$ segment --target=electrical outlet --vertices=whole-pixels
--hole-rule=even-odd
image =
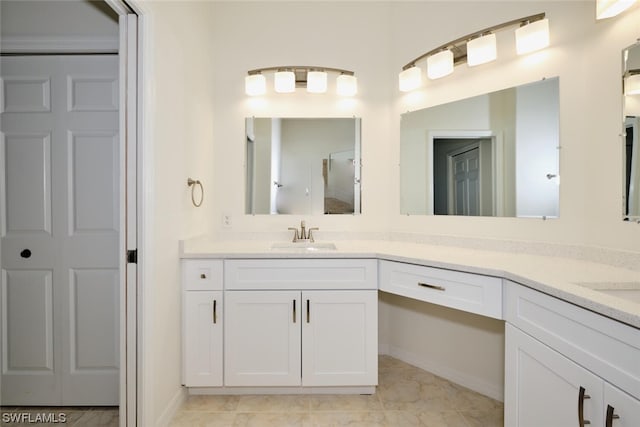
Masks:
[[[224,228],[231,228],[232,226],[232,218],[230,214],[223,214],[222,217],[222,224]]]

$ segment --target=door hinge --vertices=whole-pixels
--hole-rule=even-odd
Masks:
[[[133,249],[135,250],[128,250],[127,253],[127,263],[130,263],[137,264],[138,260],[138,253],[137,249]]]

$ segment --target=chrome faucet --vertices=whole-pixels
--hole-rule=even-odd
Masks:
[[[293,230],[294,234],[292,242],[314,242],[313,231],[320,229],[316,227],[309,228],[307,231],[305,221],[303,220],[300,225],[300,232],[298,232],[298,229],[293,227],[289,227],[288,230]]]

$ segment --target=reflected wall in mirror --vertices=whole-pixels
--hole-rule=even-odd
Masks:
[[[623,51],[623,84],[624,88],[623,105],[625,119],[624,124],[623,152],[624,158],[623,211],[623,219],[628,220],[640,220],[640,42]]]
[[[360,214],[360,118],[246,118],[246,214]]]
[[[559,81],[557,77],[403,114],[401,120],[400,165],[400,202],[402,214],[418,214],[553,218],[559,215]]]

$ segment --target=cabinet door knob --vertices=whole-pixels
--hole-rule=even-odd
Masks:
[[[605,426],[608,427],[613,427],[613,421],[614,419],[618,419],[621,417],[613,412],[616,410],[611,405],[607,405],[606,422]]]
[[[584,399],[590,399],[590,396],[586,394],[585,388],[581,386],[579,389],[578,404],[578,413],[579,427],[583,427],[587,425],[591,424],[589,420],[584,419]]]
[[[30,249],[24,249],[20,252],[20,256],[23,258],[27,259],[31,257],[32,253]]]
[[[201,273],[200,276],[201,279],[206,279],[206,277],[207,277],[205,273]]]

